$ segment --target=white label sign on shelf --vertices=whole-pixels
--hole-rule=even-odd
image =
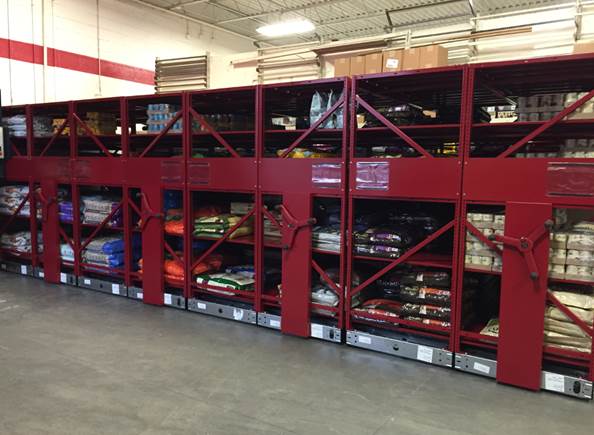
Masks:
[[[317,324],[313,324],[312,322],[311,327],[311,337],[323,339],[324,337],[324,330],[323,325]]]
[[[197,304],[197,308],[202,310],[206,310],[207,307],[205,303],[198,302]]]
[[[60,273],[60,282],[63,283],[67,283],[67,277],[66,273]]]
[[[172,295],[167,293],[165,293],[164,296],[164,303],[167,305],[172,305]]]
[[[564,376],[559,374],[551,373],[545,373],[545,389],[551,391],[560,392],[564,392],[565,390]]]
[[[417,360],[426,362],[431,363],[433,359],[433,349],[430,347],[419,345],[417,349]]]
[[[473,366],[474,370],[488,375],[489,373],[490,375],[490,368],[488,365],[477,362],[474,362]]]
[[[371,338],[366,336],[358,336],[358,342],[360,343],[367,344],[371,344]]]
[[[243,309],[235,308],[233,310],[233,318],[238,321],[243,319],[244,314],[244,310]]]
[[[44,278],[44,272],[42,271],[40,271],[38,275],[39,275],[40,278]]]
[[[119,284],[112,284],[112,294],[120,295],[120,288]]]
[[[389,68],[398,68],[399,64],[399,59],[395,58],[390,58],[386,59],[386,67]]]
[[[140,292],[138,293],[137,294],[137,298],[141,300],[143,299],[143,294],[144,293]]]
[[[271,327],[276,328],[280,328],[280,321],[278,320],[271,319],[270,322],[269,321]]]
[[[89,285],[91,284],[91,280],[89,279],[84,279],[83,281],[85,285]]]
[[[20,268],[20,272],[21,274],[26,275],[27,273],[27,266],[25,265],[21,265]]]

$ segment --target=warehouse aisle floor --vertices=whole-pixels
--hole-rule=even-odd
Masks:
[[[47,285],[40,281],[0,273],[0,433],[5,434],[253,434],[483,434],[502,433],[507,435],[534,433],[546,434],[589,433],[594,422],[593,403],[544,393],[534,394],[449,370],[322,342],[286,337],[272,331],[167,308],[154,308],[131,300],[80,289]]]

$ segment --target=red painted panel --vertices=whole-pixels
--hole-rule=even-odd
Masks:
[[[143,219],[147,219],[142,234],[143,287],[144,302],[149,304],[158,305],[163,305],[163,288],[164,284],[163,265],[164,260],[163,247],[163,237],[164,231],[163,220],[155,217],[147,218],[148,215],[152,215],[156,213],[160,213],[163,207],[161,189],[158,183],[154,182],[148,185],[142,187],[142,191],[146,199],[142,205]]]
[[[71,166],[72,175],[76,182],[88,184],[123,184],[126,180],[126,176],[125,163],[123,159],[113,158],[77,158],[72,160],[72,168]]]
[[[144,185],[148,183],[154,184],[158,182],[162,169],[162,159],[144,158],[137,158],[130,158],[124,159],[124,173],[123,175],[129,184],[140,185]]]
[[[60,283],[60,238],[58,230],[59,224],[59,219],[57,197],[57,184],[55,180],[49,179],[41,181],[41,193],[48,202],[43,214],[42,224],[43,242],[44,272],[44,278],[46,282],[55,283]]]
[[[35,173],[33,161],[28,159],[25,157],[13,157],[6,161],[5,171],[6,169],[6,179],[10,181],[26,181]]]
[[[161,181],[164,183],[185,183],[184,174],[184,162],[180,159],[172,159],[170,160],[165,160],[161,162]]]
[[[459,196],[460,184],[461,165],[458,159],[434,158],[403,158],[401,159],[354,159],[350,165],[350,190],[356,195],[362,195],[376,197],[405,197],[429,199],[455,199]],[[357,183],[358,172],[367,170],[362,164],[357,167],[357,163],[378,163],[388,167],[378,168],[380,171],[375,171],[377,180],[376,187],[372,186],[365,188],[364,183]],[[382,182],[384,176],[388,176],[388,183]]]
[[[296,230],[292,245],[287,249],[283,249],[282,268],[281,329],[283,333],[309,338],[310,332],[309,306],[311,290],[311,226],[306,225]],[[306,193],[288,193],[283,196],[283,205],[297,221],[304,221],[310,218],[312,213],[311,196]],[[283,236],[283,244],[288,240]],[[286,231],[287,222],[283,223]]]
[[[463,190],[466,200],[475,200],[499,202],[514,201],[520,201],[528,199],[532,201],[560,203],[570,205],[594,205],[594,196],[585,196],[580,192],[576,190],[576,196],[564,195],[555,195],[550,185],[550,173],[549,168],[552,162],[559,162],[559,159],[549,159],[537,158],[533,159],[511,158],[473,158],[468,160],[464,170],[464,183]],[[568,162],[573,166],[580,163],[589,163],[587,159],[572,159]]]
[[[337,188],[337,182],[330,185],[320,182],[319,178],[321,172],[318,168],[320,164],[342,165],[341,159],[317,159],[263,158],[261,163],[260,184],[263,190],[274,192],[309,192],[317,194],[336,194],[341,192],[340,187]],[[336,175],[336,171],[331,171],[332,178]],[[316,171],[311,169],[316,166]],[[347,180],[340,180],[344,183]]]
[[[66,157],[44,157],[42,158],[35,158],[32,160],[35,177],[38,179],[49,178],[54,178],[60,183],[68,183],[71,179],[71,172],[70,159]]]
[[[540,278],[536,280],[531,279],[529,268],[523,256],[517,249],[504,245],[503,260],[503,271],[501,280],[500,323],[498,352],[497,381],[534,390],[540,389],[544,325],[544,314],[546,302],[549,243],[549,237],[547,233],[535,242],[533,252]],[[525,237],[544,226],[545,221],[552,218],[552,205],[545,203],[518,203],[510,202],[506,207],[505,236],[515,238]]]
[[[255,190],[257,186],[257,166],[254,158],[230,158],[208,158],[192,159],[188,165],[188,184],[192,187],[210,189],[237,191]]]

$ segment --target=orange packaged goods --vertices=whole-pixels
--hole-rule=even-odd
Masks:
[[[177,281],[184,281],[184,265],[176,260],[164,260],[164,272],[166,280]]]
[[[193,275],[197,275],[205,273],[211,271],[216,271],[220,269],[222,265],[223,261],[223,256],[216,254],[207,256],[203,261],[196,265],[192,271]]]
[[[196,265],[192,271],[192,275],[197,275],[209,272],[217,271],[221,268],[223,261],[223,257],[220,255],[215,254],[210,255],[201,262]],[[184,265],[176,260],[172,259],[165,259],[163,267],[165,279],[171,281],[183,281],[185,276],[184,269]],[[143,261],[141,258],[138,263],[139,267],[139,273],[143,273]],[[182,254],[178,252],[177,254],[181,260]]]
[[[182,209],[168,209],[166,215],[166,220],[164,228],[166,234],[181,236],[184,234],[183,213]]]
[[[182,220],[177,220],[175,221],[167,221],[164,228],[166,233],[172,235],[183,236],[184,232],[184,224]]]
[[[194,211],[194,219],[200,218],[203,217],[209,217],[218,215],[224,212],[223,211],[223,210],[220,206],[216,205],[209,205],[207,206],[203,206]]]

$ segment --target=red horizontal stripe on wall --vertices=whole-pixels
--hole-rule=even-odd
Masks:
[[[53,67],[60,68],[134,82],[150,85],[154,85],[154,73],[153,71],[111,61],[96,58],[75,53],[52,48],[47,48],[47,65]],[[39,45],[1,38],[0,39],[0,57],[36,64],[43,64],[43,47]]]

